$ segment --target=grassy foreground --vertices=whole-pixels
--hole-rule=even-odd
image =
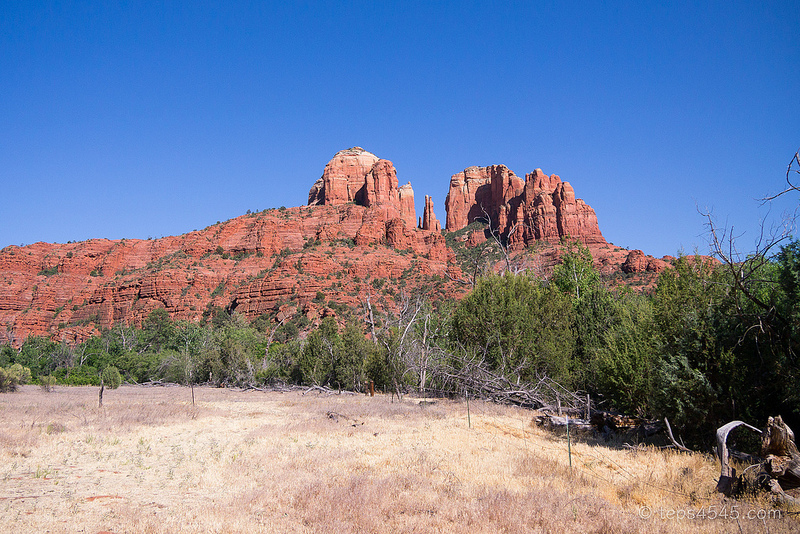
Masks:
[[[585,532],[798,532],[798,516],[774,511],[768,501],[727,501],[713,491],[719,467],[710,456],[649,449],[633,450],[586,442],[572,443],[572,466],[570,470],[566,438],[532,427],[530,411],[471,401],[469,428],[465,402],[438,400],[429,405],[410,398],[394,403],[387,397],[266,392],[195,388],[196,404],[193,408],[188,387],[149,388],[126,386],[105,393],[103,409],[97,407],[98,387],[58,388],[49,394],[31,385],[16,393],[0,395],[0,529],[7,532],[166,533],[187,532],[444,532],[448,533]]]

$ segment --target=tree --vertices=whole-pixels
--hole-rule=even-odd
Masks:
[[[122,378],[117,368],[112,366],[109,366],[104,369],[101,374],[100,379],[99,402],[99,407],[102,407],[103,403],[103,394],[106,384],[111,390],[116,389],[122,384]]]
[[[311,333],[308,337],[298,364],[299,378],[304,383],[316,385],[333,384],[336,378],[335,370],[340,349],[340,339],[338,333],[338,326],[332,317],[326,317],[320,324],[319,328]]]
[[[575,342],[572,326],[574,313],[569,297],[551,285],[545,285],[524,275],[514,275],[508,272],[501,276],[495,275],[481,279],[473,291],[458,304],[454,313],[451,330],[451,340],[467,349],[481,354],[487,368],[515,380],[532,380],[540,376],[547,376],[570,386],[575,363],[573,357]]]
[[[565,250],[561,257],[562,262],[553,269],[552,282],[563,291],[572,295],[577,302],[592,290],[599,286],[600,280],[599,274],[594,267],[592,257],[588,248],[576,240],[561,242]]]
[[[744,254],[739,251],[733,229],[718,226],[710,213],[705,212],[712,253],[721,261],[729,301],[727,313],[720,322],[721,328],[736,341],[728,353],[734,377],[729,386],[733,417],[750,417],[765,418],[779,409],[791,425],[800,424],[800,397],[796,385],[800,372],[797,356],[800,325],[797,320],[798,282],[800,278],[797,266],[798,244],[790,235],[796,222],[794,217],[785,217],[782,227],[766,231],[764,224],[753,251]],[[780,193],[761,199],[765,203],[788,193],[800,191],[795,180],[800,173],[800,152],[796,152],[789,163],[786,173],[786,187]]]
[[[725,318],[726,286],[720,272],[715,268],[712,260],[698,256],[690,257],[680,256],[672,268],[661,273],[657,284],[654,305],[654,320],[660,339],[661,362],[654,371],[655,381],[654,412],[661,417],[667,416],[679,433],[698,443],[709,440],[719,421],[730,417],[723,400],[733,392],[725,386],[725,377],[731,377],[735,370],[731,368],[730,348],[723,333],[721,321]]]
[[[149,349],[155,352],[159,352],[164,349],[171,348],[176,348],[173,346],[175,339],[175,328],[171,320],[167,311],[163,308],[158,308],[149,313],[142,326],[142,334],[145,345],[145,350]]]
[[[603,327],[587,360],[589,377],[586,386],[599,393],[617,409],[625,413],[651,414],[654,389],[654,375],[660,364],[658,333],[655,327],[653,306],[650,298],[628,291],[620,291],[611,302],[605,317],[610,319],[601,323]],[[582,320],[577,320],[578,332],[582,331]]]

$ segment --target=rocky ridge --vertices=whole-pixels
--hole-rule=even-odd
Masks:
[[[309,206],[263,210],[182,235],[150,240],[93,240],[64,244],[37,243],[26,246],[8,246],[0,251],[0,341],[19,345],[31,334],[76,343],[113,324],[140,325],[152,310],[163,307],[173,319],[199,322],[218,306],[253,319],[265,313],[275,321],[292,314],[302,314],[312,324],[327,315],[336,315],[338,306],[362,307],[367,297],[378,310],[396,309],[402,292],[423,291],[435,298],[458,297],[468,290],[455,250],[449,247],[433,210],[433,200],[426,195],[423,215],[417,222],[411,185],[399,186],[393,163],[357,147],[336,153],[309,192]],[[495,230],[503,231],[513,254],[524,268],[551,268],[559,259],[558,239],[565,235],[577,237],[590,246],[598,269],[607,274],[622,273],[621,268],[648,277],[662,267],[657,261],[606,243],[600,234],[593,210],[576,198],[570,185],[536,170],[523,181],[503,165],[470,168],[454,176],[446,203],[448,232],[461,229],[487,212]],[[490,237],[484,229],[465,236],[464,247],[475,246]],[[538,242],[535,252],[525,246]]]

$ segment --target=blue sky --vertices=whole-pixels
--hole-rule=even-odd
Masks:
[[[308,190],[336,151],[358,145],[394,163],[401,183],[412,182],[420,215],[425,194],[433,195],[437,217],[444,222],[444,201],[451,175],[471,165],[505,164],[521,176],[537,168],[562,176],[597,213],[601,230],[610,242],[658,256],[708,249],[703,219],[696,208],[711,208],[721,224],[733,226],[743,249],[751,248],[762,217],[772,221],[799,205],[797,193],[763,209],[755,199],[782,189],[787,163],[800,145],[800,2],[781,2],[236,2],[0,2],[0,246],[97,238],[145,238],[180,234],[259,209],[306,204]]]

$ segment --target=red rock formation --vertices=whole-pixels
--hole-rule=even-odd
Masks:
[[[446,219],[446,228],[451,231],[462,228],[483,215],[482,207],[489,209],[492,197],[490,186],[490,168],[486,167],[481,168],[473,166],[451,177],[450,188],[445,201]]]
[[[426,194],[423,216],[420,220],[419,227],[424,230],[441,231],[441,225],[434,213],[433,208],[433,198]]]
[[[341,204],[351,202],[355,202],[363,205],[366,182],[365,178],[378,160],[376,156],[359,147],[355,147],[336,153],[326,166],[322,176],[312,187],[309,193],[308,205],[325,204]]]
[[[650,256],[646,256],[642,250],[631,250],[628,255],[625,261],[620,267],[622,271],[629,274],[634,273],[641,273],[648,272],[659,273],[663,271],[668,264],[664,259],[657,259]]]
[[[415,210],[413,189],[409,183],[398,188],[397,174],[391,161],[380,159],[358,146],[338,153],[327,164],[322,177],[314,184],[309,192],[309,205],[339,205],[353,202],[358,205],[369,207],[383,207],[386,214],[385,223],[396,217],[404,218],[409,228],[415,227],[417,220]]]
[[[576,199],[572,186],[555,175],[548,176],[539,169],[527,175],[524,182],[505,166],[496,165],[489,167],[471,167],[451,177],[450,190],[446,201],[447,219],[447,229],[451,231],[457,230],[478,219],[488,217],[494,229],[508,242],[511,249],[519,249],[539,240],[556,243],[563,237],[576,238],[587,244],[606,243],[600,231],[594,211],[580,199]]]
[[[398,193],[400,217],[404,220],[409,228],[415,228],[417,220],[416,216],[414,200],[414,193],[410,183],[411,182],[399,187]]]
[[[399,206],[398,179],[394,168],[392,162],[380,159],[369,169],[364,178],[365,183],[364,188],[363,205],[369,207],[373,206],[386,205]]]
[[[642,250],[631,250],[628,255],[625,261],[621,266],[621,270],[626,273],[639,273],[647,271],[647,258]]]
[[[409,225],[392,204],[373,207],[345,204],[267,210],[227,221],[196,232],[154,240],[94,240],[63,245],[39,243],[25,247],[8,246],[0,252],[0,342],[11,341],[17,346],[31,333],[76,343],[116,323],[139,325],[156,308],[165,308],[173,319],[199,321],[208,306],[222,306],[253,318],[277,305],[293,301],[304,305],[322,291],[328,299],[359,307],[361,293],[367,291],[366,282],[354,282],[354,276],[363,279],[406,276],[407,288],[413,289],[415,276],[444,277],[452,254],[439,233],[416,229],[416,224]],[[463,290],[448,281],[450,292]]]
[[[321,291],[328,300],[359,307],[367,291],[374,296],[373,305],[390,307],[397,304],[391,292],[381,299],[371,282],[378,278],[403,279],[404,291],[424,286],[458,298],[467,289],[452,280],[464,279],[454,252],[448,246],[433,211],[433,200],[426,196],[423,216],[418,229],[411,184],[399,187],[394,165],[358,148],[337,153],[309,193],[309,206],[265,210],[179,236],[150,240],[93,240],[65,245],[38,243],[24,247],[9,246],[0,251],[0,342],[10,341],[17,346],[30,334],[75,343],[117,323],[140,325],[152,310],[164,307],[172,318],[198,322],[209,307],[221,306],[252,319],[263,313],[293,313],[298,309],[314,320],[332,312],[314,300]],[[658,272],[666,263],[650,258],[643,264],[638,255],[607,244],[600,233],[593,210],[575,196],[570,184],[536,170],[523,181],[503,165],[482,168],[471,167],[453,176],[446,204],[448,230],[458,229],[482,216],[490,218],[494,228],[504,232],[512,251],[539,239],[554,244],[565,234],[582,239],[588,245],[602,273],[618,271],[627,254],[631,272]],[[550,246],[545,258],[531,269],[550,268],[558,259],[557,246]],[[468,246],[479,246],[487,237],[482,230],[458,238]],[[381,284],[382,291],[398,291],[390,284]]]

